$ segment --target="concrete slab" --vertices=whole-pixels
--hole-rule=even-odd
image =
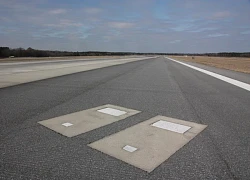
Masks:
[[[153,170],[186,144],[198,134],[208,126],[191,122],[180,120],[162,116],[157,116],[126,129],[117,133],[87,145],[93,148],[116,158],[125,162],[148,172],[154,171]],[[178,124],[189,127],[191,127],[183,133],[178,133],[164,129],[152,126],[151,125],[159,121],[163,121],[171,123]]]
[[[134,115],[140,112],[141,111],[134,110],[108,104],[106,105],[100,106],[95,108],[89,109],[74,113],[42,121],[38,122],[40,124],[65,136],[70,137],[72,137],[92,130],[109,124],[126,118],[130,116]],[[98,111],[98,110],[107,108],[115,109],[118,111],[122,111],[127,113],[123,114],[122,114],[118,116],[115,116],[108,114],[103,113]]]

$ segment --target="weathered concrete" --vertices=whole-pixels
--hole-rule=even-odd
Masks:
[[[198,134],[207,127],[203,125],[191,122],[180,120],[162,116],[157,116],[155,117],[124,130],[95,142],[88,145],[95,149],[114,157],[132,165],[148,172],[152,171],[172,155],[186,144]],[[152,126],[152,124],[160,120],[170,122],[187,126],[192,127],[188,130],[182,134]],[[138,149],[132,152],[129,152],[123,149],[126,145],[131,146]]]
[[[130,116],[134,115],[140,112],[140,111],[125,108],[117,106],[106,104],[108,105],[100,106],[95,108],[89,109],[74,113],[42,121],[38,122],[38,123],[63,135],[68,137],[72,137],[92,130],[109,124],[126,118]],[[97,111],[104,108],[112,108],[126,112],[127,113],[119,116],[114,116],[102,113]],[[67,127],[68,126],[62,125],[65,123],[69,123],[74,124]]]

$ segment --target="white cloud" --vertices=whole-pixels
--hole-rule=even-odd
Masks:
[[[247,35],[245,34],[250,34],[250,30],[248,31],[241,32],[241,34]]]
[[[211,34],[207,36],[209,37],[218,37],[229,36],[229,34],[227,34],[215,33],[216,34]]]
[[[64,19],[60,20],[58,23],[52,24],[47,24],[44,26],[55,27],[79,27],[83,26],[83,24],[79,22],[75,22],[70,20]]]
[[[173,40],[175,41],[172,41],[168,42],[173,44],[181,42],[181,40]]]
[[[232,14],[228,11],[220,11],[222,12],[217,12],[213,14],[211,18],[214,19],[222,19],[232,16]]]
[[[6,22],[11,22],[11,19],[7,17],[0,17],[0,20]]]
[[[193,30],[189,31],[190,32],[198,33],[199,32],[212,31],[216,30],[219,28],[208,27],[206,28],[197,28]]]
[[[97,0],[94,4],[91,0],[81,1],[76,6],[72,6],[72,2],[68,1],[60,2],[59,7],[57,2],[45,0],[0,0],[0,36],[1,42],[7,42],[11,46],[33,46],[39,48],[56,48],[60,49],[97,50],[142,51],[193,52],[221,51],[222,50],[235,51],[239,50],[244,51],[250,46],[249,33],[250,27],[248,22],[249,12],[249,7],[245,2],[239,3],[231,1],[227,3],[219,1],[208,1],[192,0],[192,2],[187,0],[178,0],[170,3],[166,1],[159,3],[154,0],[113,1],[105,1]],[[197,41],[197,48],[191,48],[189,41]],[[33,33],[40,41],[31,41]],[[242,44],[234,43],[236,39],[241,38]],[[128,42],[135,42],[133,46],[128,45]],[[80,42],[79,47],[73,46]],[[91,27],[85,31],[84,27]],[[19,28],[14,32],[12,28]],[[73,39],[69,44],[69,37]],[[48,42],[49,46],[47,44],[42,42]],[[111,43],[104,43],[107,41]]]
[[[123,29],[126,28],[130,28],[134,26],[134,24],[133,23],[121,22],[110,22],[109,25],[110,27],[115,28]]]
[[[85,8],[84,11],[85,13],[92,14],[97,14],[101,12],[102,10],[99,8]]]
[[[64,14],[68,11],[64,9],[55,9],[50,11],[47,13],[56,15],[60,14]]]

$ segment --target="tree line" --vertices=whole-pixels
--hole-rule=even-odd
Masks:
[[[52,57],[73,56],[112,56],[133,55],[168,55],[189,56],[208,56],[229,57],[250,57],[250,52],[230,52],[210,53],[205,53],[201,54],[197,53],[146,53],[126,52],[108,52],[94,51],[80,52],[60,51],[42,50],[38,50],[30,48],[25,49],[23,48],[18,48],[12,49],[8,47],[0,47],[0,58],[15,57]]]

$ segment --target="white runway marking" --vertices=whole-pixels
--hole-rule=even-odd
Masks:
[[[152,124],[152,126],[163,129],[171,131],[178,133],[181,133],[182,134],[189,130],[192,127],[186,126],[179,124],[174,123],[161,120],[159,121],[158,121]]]
[[[246,90],[249,91],[250,91],[250,85],[246,83],[230,78],[229,78],[225,76],[214,73],[197,67],[181,62],[167,57],[167,59],[171,60],[178,63],[188,67],[194,69],[203,73],[211,76],[226,82],[234,85],[241,88]]]
[[[101,109],[97,111],[103,113],[108,114],[114,116],[120,116],[126,114],[126,112],[125,111],[121,111],[116,109],[110,108],[103,108],[105,109]]]

